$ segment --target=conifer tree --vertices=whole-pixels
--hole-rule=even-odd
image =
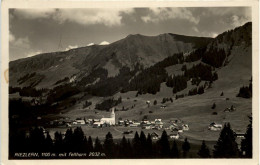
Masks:
[[[60,134],[57,130],[54,135],[55,139],[54,148],[56,152],[62,152],[63,148],[63,141],[61,133]]]
[[[146,148],[147,158],[152,158],[153,156],[153,146],[152,139],[150,133],[148,133],[146,143]]]
[[[113,152],[114,150],[114,143],[112,134],[109,132],[108,132],[105,138],[104,145],[105,154],[110,158],[114,156]]]
[[[119,157],[122,158],[127,158],[127,148],[128,146],[127,141],[124,135],[120,143],[119,150]]]
[[[140,138],[138,132],[136,131],[134,138],[132,142],[133,146],[133,150],[134,154],[137,158],[141,157],[143,155],[140,155],[141,145]]]
[[[46,152],[48,152],[52,151],[53,147],[53,141],[50,135],[49,136],[49,132],[47,132],[47,135],[45,139],[45,146],[44,144],[45,148],[44,146]]]
[[[164,130],[161,136],[160,142],[161,148],[161,149],[160,153],[162,157],[167,158],[170,156],[170,144],[169,144],[167,132]]]
[[[45,137],[43,131],[43,129],[41,128],[36,127],[30,131],[30,135],[29,140],[30,144],[29,148],[31,148],[32,152],[43,152],[41,151],[44,147],[45,141]]]
[[[93,151],[94,147],[93,146],[93,142],[91,137],[90,135],[87,142],[88,144],[88,149],[89,151]]]
[[[214,145],[214,149],[213,153],[215,158],[235,158],[239,156],[239,153],[238,146],[237,146],[235,134],[231,128],[229,123],[228,123],[226,124],[225,124],[223,129],[222,130],[220,134],[220,136],[215,146]]]
[[[142,157],[147,157],[146,154],[146,148],[147,140],[145,135],[143,131],[141,131],[140,136],[140,141],[141,149],[140,147],[141,151],[140,149],[140,155],[144,156]]]
[[[85,150],[85,148],[83,144],[84,144],[84,132],[83,132],[81,127],[78,127],[74,129],[73,136],[73,144],[72,142],[73,146],[72,145],[73,149],[73,150],[77,151],[81,151],[80,152],[84,150]]]
[[[202,158],[210,158],[211,156],[210,157],[210,152],[207,146],[206,145],[204,140],[203,139],[202,144],[200,150],[198,151],[198,155]]]
[[[95,145],[94,150],[97,151],[102,152],[103,150],[102,145],[98,137],[96,137],[95,141]]]
[[[176,141],[174,139],[171,151],[171,157],[174,158],[179,158],[180,156],[180,155]]]
[[[127,155],[128,158],[133,158],[134,157],[133,154],[133,149],[130,141],[128,138],[127,143],[127,152],[128,150]]]
[[[86,136],[84,136],[82,148],[82,152],[86,152],[87,154],[89,152],[88,145],[88,141]]]
[[[245,140],[244,138],[241,142],[241,148],[242,152],[246,153],[245,154],[245,157],[248,158],[252,158],[252,152],[253,148],[252,141],[253,140],[252,137],[252,118],[253,117],[249,116],[250,123],[247,127],[247,130],[245,134]]]
[[[190,148],[190,144],[187,139],[186,137],[185,140],[183,144],[182,145],[183,153],[183,157],[186,157],[188,152],[189,152]]]
[[[69,130],[68,128],[65,134],[64,141],[64,147],[67,152],[71,151],[73,142],[73,132],[71,128]]]

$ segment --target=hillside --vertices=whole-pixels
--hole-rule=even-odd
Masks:
[[[45,53],[31,57],[10,62],[10,86],[15,87],[21,87],[32,86],[38,88],[52,88],[57,81],[62,80],[67,77],[67,78],[79,81],[93,72],[93,70],[100,68],[104,68],[107,73],[106,77],[113,77],[119,73],[119,71],[123,66],[133,69],[137,63],[144,68],[148,67],[175,53],[186,52],[193,50],[201,46],[205,45],[212,40],[211,38],[193,37],[169,34],[164,34],[157,36],[143,36],[138,34],[136,35],[130,35],[123,39],[115,42],[109,45],[95,45],[74,49],[68,51],[62,52]],[[25,77],[33,73],[35,73],[33,76]],[[23,81],[18,82],[19,79],[23,79]]]

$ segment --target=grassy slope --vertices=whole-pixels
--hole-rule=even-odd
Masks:
[[[240,87],[248,84],[251,77],[251,48],[243,50],[234,49],[230,58],[233,58],[229,64],[218,71],[219,79],[213,83],[213,88],[207,89],[203,95],[189,96],[176,100],[174,99],[173,103],[167,102],[167,108],[161,110],[160,107],[162,98],[167,97],[174,97],[171,88],[166,87],[164,83],[162,84],[161,91],[155,95],[150,94],[135,96],[136,92],[119,93],[114,96],[116,98],[121,96],[124,102],[116,107],[120,109],[123,107],[128,108],[135,104],[135,108],[125,111],[116,111],[116,120],[120,117],[124,118],[141,120],[144,115],[148,115],[148,118],[152,120],[156,118],[162,118],[165,123],[167,123],[172,119],[178,118],[190,125],[190,131],[185,132],[182,134],[182,138],[186,137],[195,143],[199,144],[203,139],[209,142],[210,144],[217,140],[219,135],[219,131],[209,131],[207,128],[210,123],[214,121],[215,122],[224,124],[226,122],[230,122],[233,129],[238,132],[245,132],[247,126],[249,122],[247,117],[252,111],[252,99],[237,98],[236,95],[238,92]],[[62,114],[62,116],[67,116],[74,120],[77,117],[96,118],[100,118],[104,116],[109,116],[110,113],[101,111],[98,115],[94,113],[94,104],[88,109],[82,110],[82,105],[79,104],[66,113]],[[99,129],[95,129],[84,127],[86,134],[96,136],[104,137],[107,131],[111,131],[115,139],[116,138],[122,138],[122,131],[129,129],[129,128],[117,128],[121,131],[114,130],[114,128],[106,128],[101,131]],[[231,113],[223,112],[224,109],[232,105],[236,106],[237,111]],[[158,103],[156,106],[152,105],[148,108],[145,102],[149,99],[152,103],[156,99]],[[91,101],[95,103],[100,101],[105,98],[92,98]],[[217,104],[216,109],[212,110],[211,107],[214,102]],[[218,115],[212,115],[213,111],[218,112]],[[219,96],[223,90],[225,96]],[[179,93],[187,93],[188,89]],[[128,135],[130,139],[134,135]],[[229,101],[225,99],[229,97]],[[153,111],[153,113],[149,113],[149,111]],[[136,130],[138,128],[130,128]],[[159,134],[162,131],[158,131]],[[152,132],[153,130],[148,131]]]

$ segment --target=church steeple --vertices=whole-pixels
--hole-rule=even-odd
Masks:
[[[115,114],[114,109],[116,108],[112,108],[111,111],[111,116],[110,117],[115,119]]]

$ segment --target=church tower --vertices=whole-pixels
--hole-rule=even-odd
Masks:
[[[111,112],[112,110],[110,118],[114,121],[111,122],[114,126],[115,122],[115,108],[112,108]]]

